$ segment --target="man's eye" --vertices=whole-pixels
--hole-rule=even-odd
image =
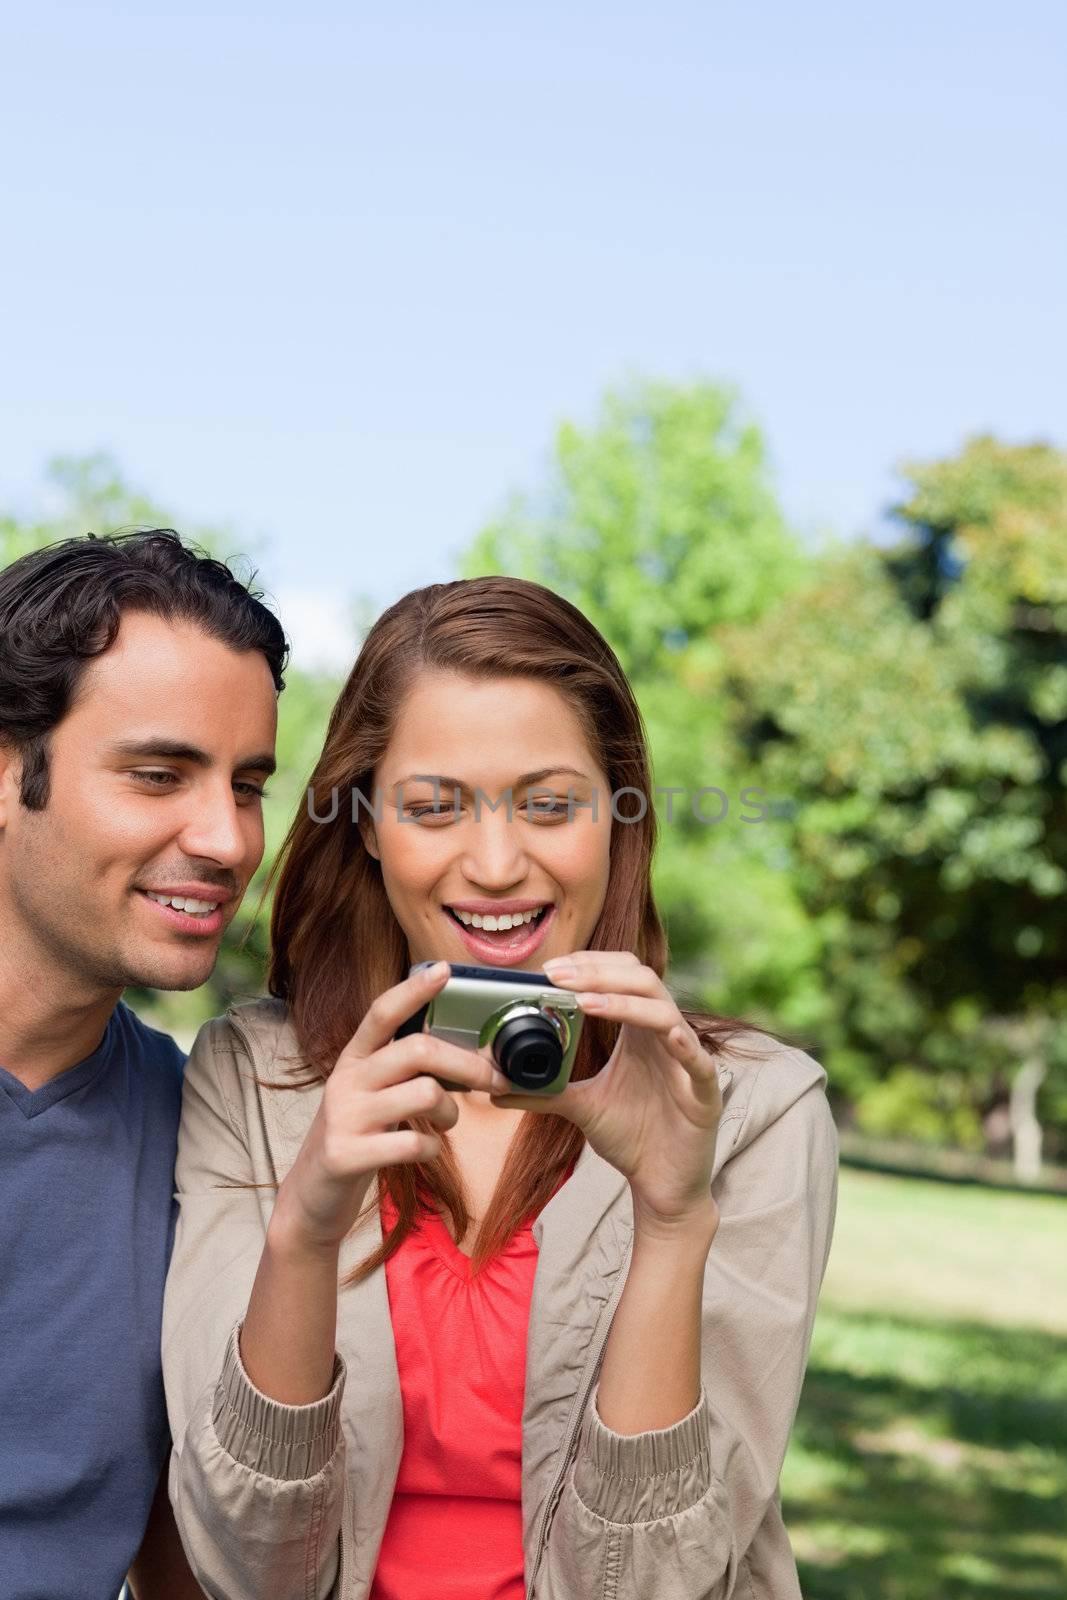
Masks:
[[[136,779],[158,787],[163,787],[178,780],[174,773],[152,770],[133,770],[130,775]]]

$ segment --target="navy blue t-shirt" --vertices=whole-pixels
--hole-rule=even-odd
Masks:
[[[0,1595],[5,1600],[114,1600],[141,1542],[156,1485],[170,1446],[160,1359],[162,1295],[175,1227],[174,1174],[184,1055],[170,1037],[144,1025],[120,1000],[94,1053],[32,1093],[0,1065]]]

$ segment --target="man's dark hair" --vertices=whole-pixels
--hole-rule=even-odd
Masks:
[[[276,690],[281,692],[289,648],[279,619],[261,602],[260,592],[241,582],[227,565],[186,542],[171,528],[65,539],[26,555],[0,571],[0,741],[18,749],[22,762],[20,800],[28,809],[43,810],[49,799],[49,734],[69,711],[87,663],[113,645],[124,611],[148,612],[167,621],[190,622],[236,651],[260,650],[268,662]]]

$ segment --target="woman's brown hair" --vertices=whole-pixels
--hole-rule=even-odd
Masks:
[[[555,687],[571,705],[614,795],[628,787],[647,800],[640,820],[612,821],[609,888],[588,948],[632,951],[662,978],[667,967],[667,943],[650,884],[656,836],[651,773],[643,720],[621,665],[605,639],[575,606],[541,584],[495,575],[426,586],[408,594],[384,612],[370,630],[331,715],[323,749],[310,781],[307,806],[300,807],[270,874],[278,879],[271,920],[270,994],[285,1001],[296,1033],[304,1075],[291,1086],[325,1080],[374,999],[407,976],[409,958],[405,938],[389,904],[377,859],[367,849],[353,817],[353,790],[364,796],[366,815],[375,801],[375,770],[386,750],[409,688],[427,670],[480,678],[531,678]],[[507,1243],[517,1229],[542,1209],[585,1142],[581,1130],[566,1118],[537,1112],[523,1118],[508,1152],[504,1173],[480,1226],[471,1257],[472,1274]],[[440,1154],[430,1162],[393,1165],[379,1170],[379,1194],[387,1189],[399,1213],[395,1225],[378,1249],[345,1280],[358,1283],[396,1251],[413,1227],[421,1206],[451,1213],[456,1238],[463,1239],[471,1222],[459,1169],[445,1133]],[[582,1032],[572,1076],[575,1081],[595,1075],[614,1047],[619,1024],[589,1015]],[[718,1054],[725,1039],[750,1027],[739,1019],[685,1010],[706,1048]],[[427,1117],[417,1116],[399,1126],[438,1133]]]

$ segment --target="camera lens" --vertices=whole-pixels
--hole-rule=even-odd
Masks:
[[[511,1081],[521,1088],[537,1089],[552,1081],[559,1073],[564,1055],[558,1033],[544,1016],[524,1015],[507,1021],[500,1027],[493,1042],[493,1054],[499,1068]]]

